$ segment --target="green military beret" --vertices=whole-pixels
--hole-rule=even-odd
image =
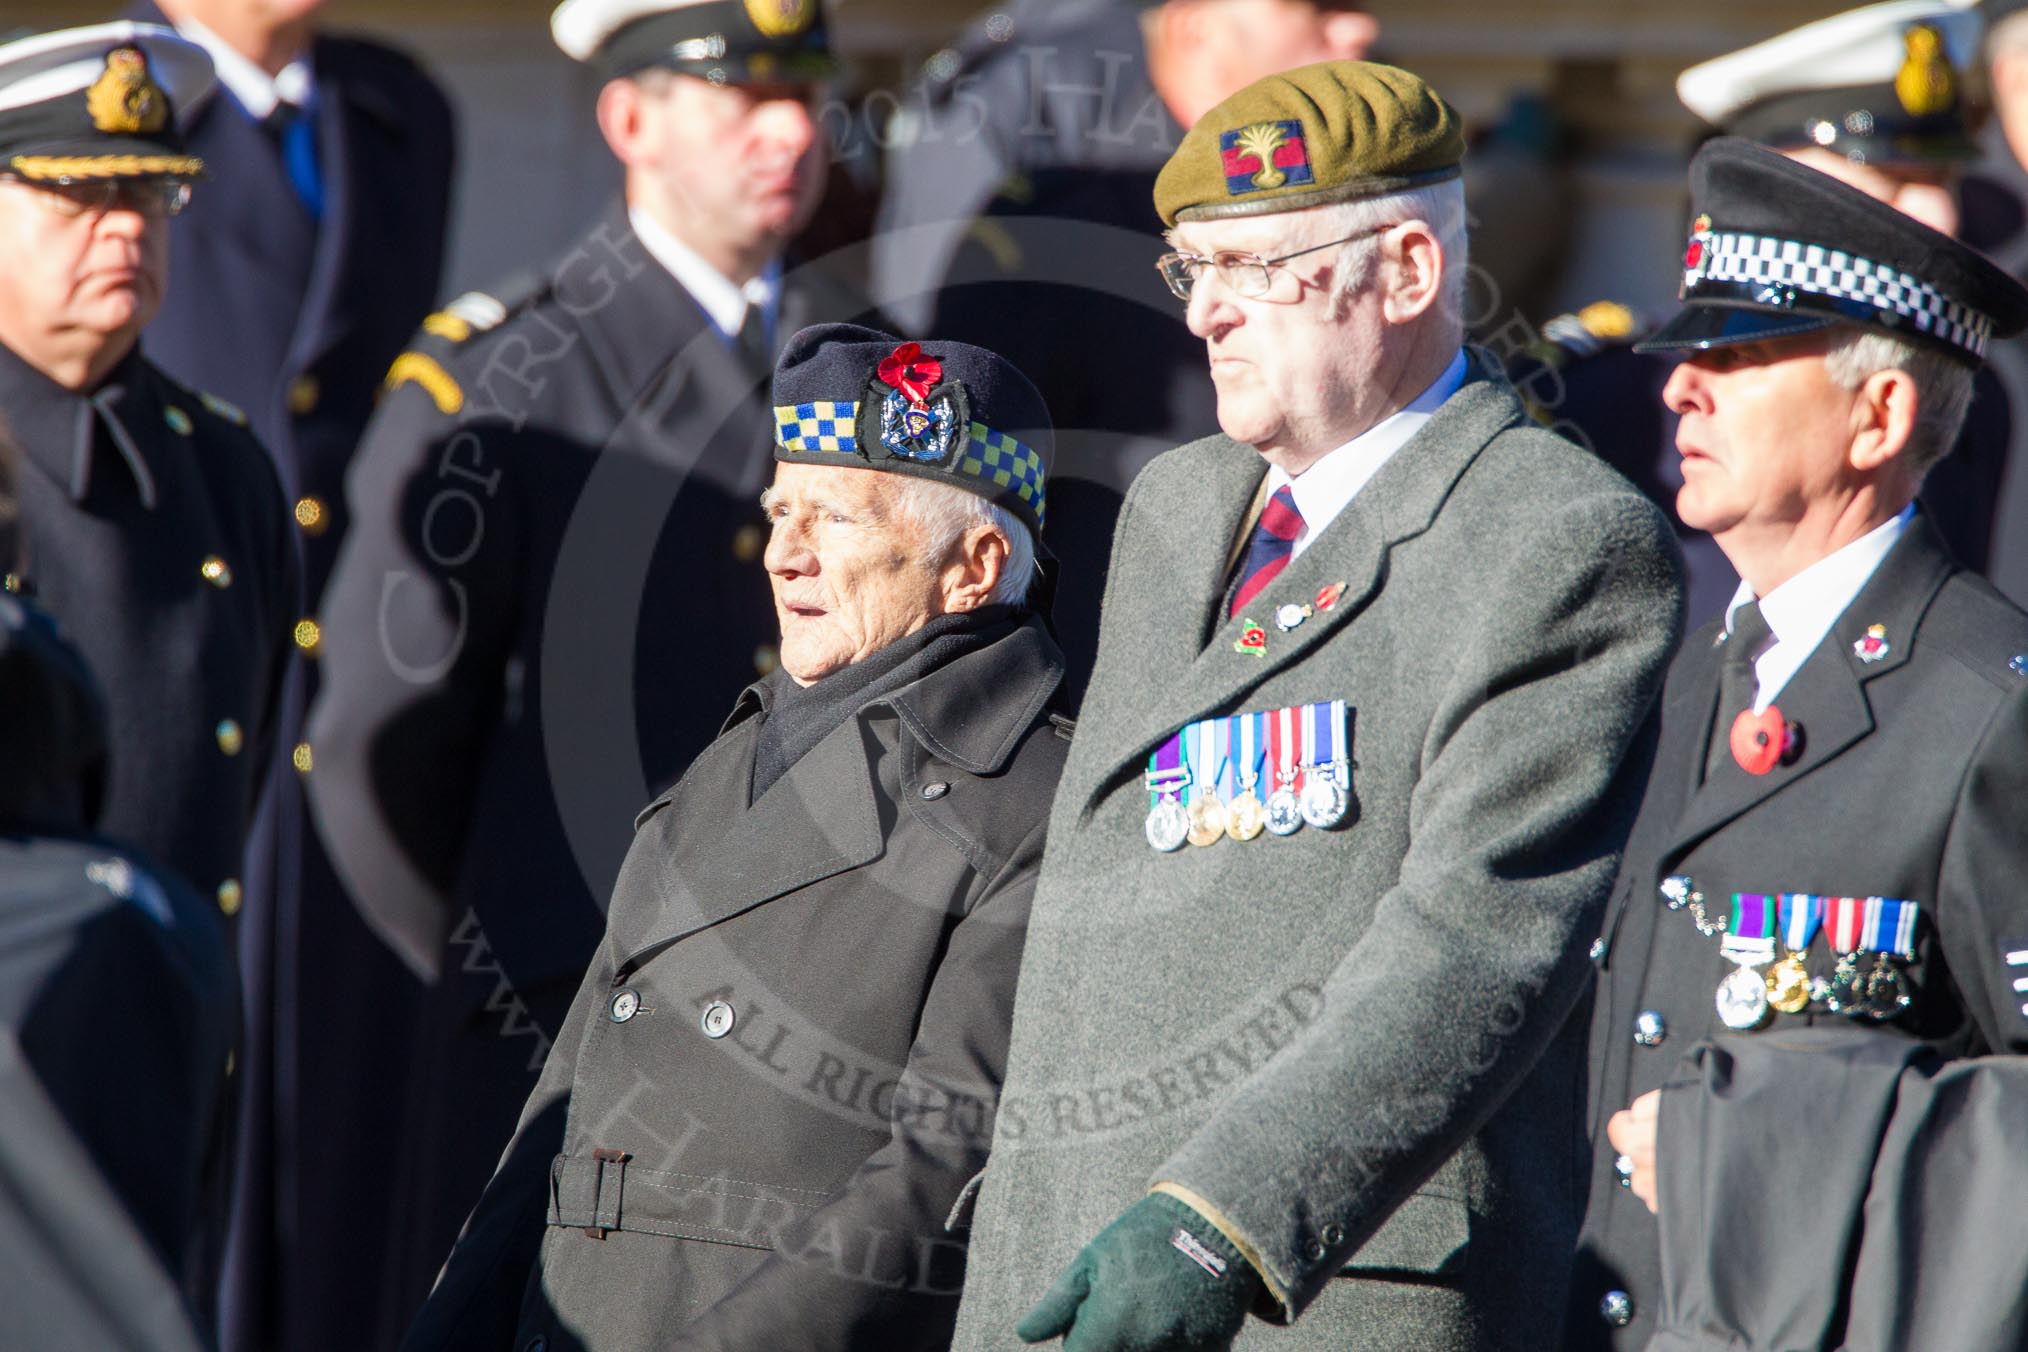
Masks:
[[[1312,65],[1261,79],[1214,107],[1196,123],[1158,176],[1154,201],[1164,224],[1284,211],[1408,190],[1457,177],[1464,150],[1462,122],[1455,110],[1418,76],[1398,68],[1370,62],[1338,61]]]

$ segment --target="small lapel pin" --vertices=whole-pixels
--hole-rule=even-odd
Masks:
[[[2009,663],[2009,669],[2018,676],[2028,677],[2028,652],[2014,656]]]
[[[1890,654],[1891,646],[1886,636],[1886,627],[1877,623],[1867,627],[1864,635],[1853,644],[1854,655],[1861,661],[1868,664],[1878,662]]]
[[[1313,601],[1315,611],[1322,612],[1331,610],[1342,596],[1346,585],[1343,581],[1326,585],[1320,589]]]
[[[1313,612],[1312,607],[1292,604],[1285,604],[1277,608],[1275,615],[1275,623],[1278,629],[1284,633],[1291,632],[1302,624]]]
[[[1267,638],[1265,629],[1248,618],[1242,620],[1242,633],[1233,645],[1236,652],[1263,658],[1266,652]]]

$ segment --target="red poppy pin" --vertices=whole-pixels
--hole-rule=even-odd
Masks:
[[[903,395],[913,407],[920,409],[926,406],[929,393],[942,381],[943,365],[938,359],[923,355],[920,343],[910,342],[901,345],[878,365],[876,373],[879,380]]]
[[[1267,641],[1266,629],[1249,618],[1242,620],[1242,635],[1234,642],[1234,648],[1237,652],[1261,657],[1265,656]]]

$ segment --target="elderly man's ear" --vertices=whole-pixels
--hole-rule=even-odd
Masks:
[[[1382,240],[1381,276],[1384,282],[1383,295],[1384,316],[1389,323],[1400,325],[1414,321],[1436,305],[1442,293],[1442,278],[1447,264],[1441,243],[1428,223],[1414,219],[1390,231]]]
[[[1003,573],[1009,557],[1009,542],[1000,529],[980,523],[968,529],[955,545],[940,574],[945,613],[964,613],[987,604]]]

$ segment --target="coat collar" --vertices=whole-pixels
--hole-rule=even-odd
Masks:
[[[1140,546],[1160,551],[1159,560],[1142,559],[1140,572],[1157,569],[1161,578],[1140,576],[1134,599],[1110,592],[1101,674],[1121,660],[1148,674],[1146,685],[1131,691],[1110,682],[1107,699],[1120,700],[1120,707],[1087,710],[1081,737],[1099,741],[1091,754],[1073,759],[1090,769],[1067,789],[1085,809],[1106,787],[1184,724],[1231,709],[1270,677],[1303,659],[1366,608],[1384,586],[1387,556],[1394,546],[1429,529],[1461,475],[1497,434],[1527,419],[1519,397],[1487,356],[1474,350],[1465,382],[1298,558],[1236,618],[1224,615],[1228,559],[1267,468],[1255,450],[1219,436],[1176,453],[1188,457],[1189,473],[1164,476],[1155,492],[1136,506]],[[1285,603],[1313,609],[1300,626],[1282,633],[1272,618]],[[1249,619],[1267,632],[1261,656],[1237,650]],[[1329,610],[1314,605],[1325,587],[1341,588]],[[1160,701],[1143,698],[1148,685],[1165,691]],[[1183,599],[1162,605],[1160,595]]]
[[[55,382],[4,346],[0,346],[0,411],[28,459],[78,503],[86,501],[100,466],[110,467],[132,484],[143,506],[153,509],[157,498],[155,473],[145,449],[150,421],[172,418],[171,411],[162,406],[137,350],[129,353],[96,389],[88,393],[69,390]],[[101,455],[97,429],[103,424],[112,452]],[[179,410],[182,429],[190,426],[188,410]]]
[[[872,747],[863,717],[848,719],[782,775],[757,801],[747,804],[759,720],[750,716],[768,703],[764,686],[744,691],[726,730],[673,787],[637,818],[637,831],[661,836],[636,843],[652,863],[655,905],[612,914],[609,925],[621,972],[700,930],[823,879],[872,862],[885,848],[884,808],[875,775]],[[890,707],[911,735],[939,759],[970,773],[989,774],[1000,769],[1053,696],[1062,678],[1063,659],[1040,620],[1032,616],[1009,636],[940,667],[872,707]]]
[[[1907,663],[1915,647],[1922,618],[1946,580],[1959,567],[1924,516],[1919,512],[1873,575],[1775,701],[1784,718],[1802,725],[1803,746],[1797,761],[1760,776],[1727,773],[1687,797],[1667,851],[1676,857],[1749,809],[1811,773],[1871,731],[1875,725],[1866,685]],[[1680,658],[1692,668],[1668,702],[1669,715],[1680,724],[1669,731],[1660,767],[1672,763],[1694,786],[1712,736],[1724,735],[1715,725],[1717,673],[1721,651],[1707,642]],[[1859,654],[1872,626],[1881,628],[1886,649],[1870,661]]]

